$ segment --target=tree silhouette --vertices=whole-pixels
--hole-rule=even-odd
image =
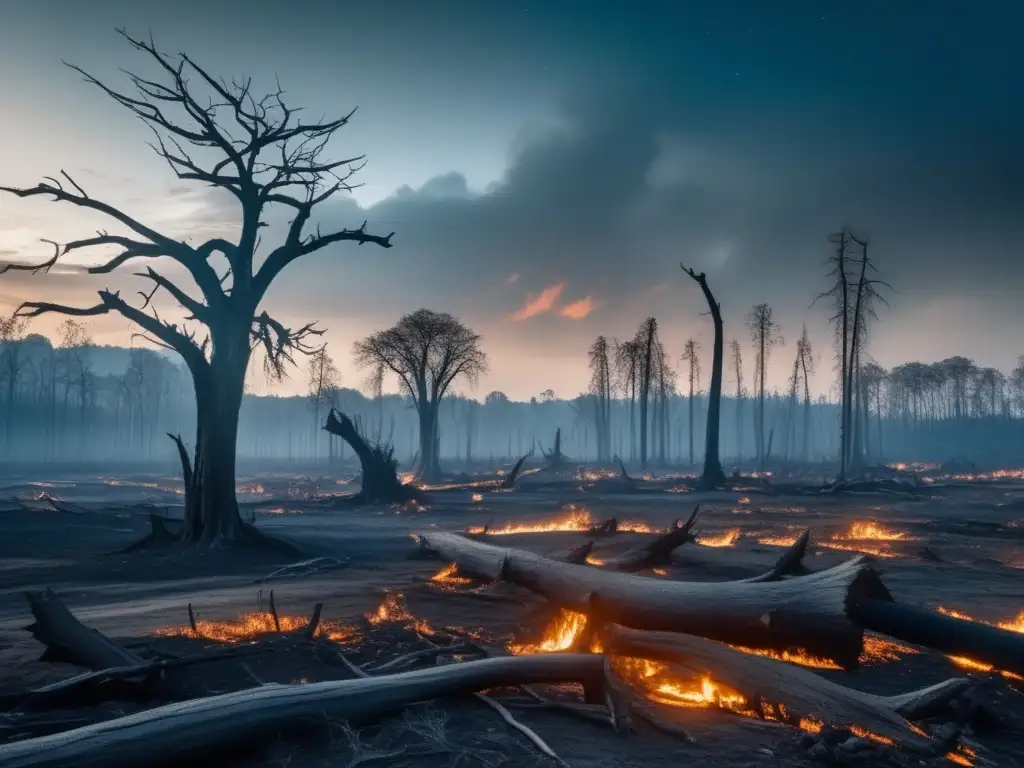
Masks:
[[[705,456],[701,485],[706,488],[713,488],[724,485],[725,478],[720,459],[720,440],[721,398],[724,362],[724,329],[720,306],[711,291],[704,272],[697,274],[681,264],[681,268],[700,286],[708,305],[714,328],[714,336],[712,372],[709,388],[709,396],[705,443]],[[742,382],[740,371],[741,362],[738,344],[733,341],[738,384],[737,395],[738,408]],[[693,444],[692,391],[691,393],[691,424],[690,451],[692,463]]]
[[[590,375],[589,393],[593,396],[593,401],[597,442],[597,457],[599,462],[608,462],[611,458],[611,417],[612,383],[608,340],[603,336],[598,336],[588,352]]]
[[[420,480],[433,481],[440,477],[438,415],[440,404],[455,380],[461,378],[473,383],[487,368],[487,357],[480,347],[480,337],[451,314],[422,309],[401,318],[393,327],[373,334],[354,345],[357,364],[368,367],[381,367],[397,377],[401,387],[412,399],[419,417],[420,440],[418,476]]]
[[[779,324],[773,319],[773,309],[766,304],[760,304],[753,307],[747,318],[747,323],[755,349],[757,413],[756,427],[757,456],[760,468],[763,469],[767,457],[764,428],[766,368],[771,352],[775,345],[784,343]]]
[[[184,269],[199,289],[199,299],[151,265],[136,274],[152,283],[139,308],[130,304],[115,291],[99,290],[99,302],[88,308],[30,301],[19,307],[18,316],[33,317],[52,312],[80,318],[118,313],[142,329],[143,336],[180,354],[192,374],[197,406],[197,432],[192,493],[198,496],[186,507],[185,538],[202,543],[241,541],[256,536],[239,518],[234,481],[238,425],[245,378],[253,349],[262,348],[268,373],[281,378],[297,353],[312,353],[311,339],[321,333],[312,323],[292,330],[258,308],[272,283],[291,263],[337,242],[391,246],[391,238],[369,234],[364,227],[305,234],[315,209],[337,193],[352,190],[351,177],[361,166],[361,157],[330,161],[324,154],[327,143],[349,120],[352,113],[330,121],[304,122],[284,101],[281,88],[261,98],[252,94],[251,80],[226,82],[211,75],[184,53],[174,58],[158,51],[154,44],[120,33],[131,46],[155,62],[161,81],[127,73],[135,93],[117,91],[72,64],[72,68],[146,124],[155,133],[154,149],[180,180],[205,184],[230,193],[238,203],[241,226],[237,242],[216,237],[196,246],[175,239],[106,202],[92,197],[64,171],[30,188],[0,187],[19,197],[41,197],[101,214],[121,226],[122,235],[100,231],[94,236],[54,246],[53,258],[35,265],[8,265],[5,269],[47,271],[68,253],[98,246],[118,246],[120,253],[86,272],[105,275],[136,259],[165,259]],[[293,215],[284,238],[257,267],[256,258],[265,217],[273,209],[286,209]],[[150,304],[161,288],[205,331],[163,320]],[[220,276],[211,260],[218,255],[227,261],[228,271]]]

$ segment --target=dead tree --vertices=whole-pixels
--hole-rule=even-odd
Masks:
[[[804,326],[802,335],[798,343],[798,363],[804,387],[803,430],[802,455],[805,462],[810,460],[811,409],[810,382],[809,376],[814,374],[815,367],[811,342],[808,336],[806,326]]]
[[[605,336],[599,336],[589,350],[589,362],[591,375],[590,384],[590,394],[594,396],[595,424],[597,432],[597,457],[599,462],[608,462],[611,457],[611,416],[612,380],[609,359],[609,345]]]
[[[314,421],[315,427],[312,447],[314,460],[319,458],[320,413],[322,408],[331,408],[335,405],[334,397],[339,385],[340,375],[332,358],[327,351],[327,347],[325,343],[311,355],[307,369],[307,396],[314,413]]]
[[[691,338],[686,341],[681,360],[687,364],[689,389],[688,396],[688,445],[689,449],[688,458],[688,463],[691,467],[694,462],[694,408],[696,395],[699,390],[700,368],[699,353],[699,343]]]
[[[657,320],[650,316],[641,325],[633,341],[634,347],[637,351],[639,362],[637,373],[639,381],[640,398],[639,411],[640,426],[639,435],[639,453],[641,468],[646,470],[648,463],[649,437],[649,415],[650,397],[655,369],[654,361],[658,342],[658,331]]]
[[[738,340],[734,339],[730,343],[733,369],[736,380],[736,452],[737,460],[742,461],[743,433],[743,407],[745,395],[745,387],[743,377],[741,348]]]
[[[556,428],[554,440],[550,451],[545,451],[542,446],[542,452],[547,463],[547,468],[551,469],[561,467],[570,462],[561,451],[561,427]]]
[[[636,430],[636,406],[641,355],[635,340],[631,340],[621,343],[616,342],[615,363],[620,385],[624,395],[629,395],[629,420],[630,454],[631,461],[635,461],[637,457]]]
[[[353,345],[358,364],[385,370],[396,377],[402,390],[412,399],[419,418],[419,465],[416,470],[419,480],[436,481],[441,474],[438,452],[439,438],[438,415],[441,402],[456,379],[462,378],[473,383],[487,368],[487,358],[480,346],[481,337],[452,315],[421,309],[401,318],[393,327],[375,333]]]
[[[118,314],[139,327],[145,337],[180,354],[192,374],[197,404],[197,453],[199,457],[199,512],[185,529],[186,540],[203,543],[231,543],[252,538],[240,519],[235,492],[236,441],[246,373],[253,349],[262,348],[268,373],[281,378],[296,355],[312,352],[311,339],[322,333],[312,323],[292,330],[258,308],[274,280],[294,261],[339,242],[391,246],[391,236],[373,236],[363,226],[324,233],[303,234],[315,208],[339,192],[349,191],[361,158],[328,160],[323,153],[330,138],[348,123],[352,113],[331,121],[305,122],[284,102],[282,89],[261,98],[253,95],[250,80],[228,83],[213,76],[185,54],[175,58],[159,52],[152,41],[137,40],[122,32],[123,38],[155,63],[161,82],[129,74],[135,93],[116,91],[80,69],[71,67],[154,130],[156,151],[180,180],[216,187],[238,201],[240,226],[237,242],[217,237],[195,246],[171,236],[90,195],[64,171],[29,188],[0,187],[21,198],[45,198],[92,211],[116,222],[122,233],[105,232],[61,245],[53,243],[54,255],[42,263],[9,265],[3,268],[46,272],[67,254],[96,246],[117,246],[119,254],[86,270],[91,274],[107,274],[133,260],[166,258],[183,268],[198,288],[199,298],[151,266],[136,274],[153,284],[137,308],[115,291],[99,290],[99,302],[86,308],[46,302],[25,302],[16,313],[27,318],[53,312],[79,318]],[[260,230],[274,209],[289,210],[293,216],[283,240],[255,268]],[[161,288],[188,315],[184,324],[163,320],[151,303]],[[192,320],[206,330],[204,339],[186,324]],[[214,258],[226,260],[228,270],[219,275]],[[202,158],[191,156],[189,146],[202,148]]]
[[[747,323],[755,349],[757,413],[756,426],[757,457],[760,469],[763,469],[767,456],[765,441],[765,389],[767,364],[772,350],[776,344],[784,343],[779,324],[773,319],[773,309],[766,304],[760,304],[753,307],[747,318]]]
[[[720,459],[721,394],[722,390],[724,359],[724,331],[720,305],[716,300],[708,285],[705,273],[697,274],[681,264],[682,270],[698,283],[706,299],[713,322],[714,336],[712,371],[709,387],[709,394],[705,441],[705,453],[701,484],[705,488],[712,488],[724,485],[725,478]],[[735,349],[737,370],[739,374],[739,348]],[[738,381],[742,383],[742,377],[738,376]]]
[[[402,483],[397,476],[397,461],[394,457],[394,446],[389,442],[370,441],[362,433],[354,422],[346,415],[333,409],[329,412],[323,429],[329,433],[338,436],[350,446],[360,461],[361,469],[361,489],[355,500],[359,502],[374,503],[389,503],[402,502],[418,498],[419,490],[411,485]]]

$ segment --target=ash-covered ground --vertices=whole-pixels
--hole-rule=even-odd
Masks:
[[[347,490],[346,481],[311,483],[270,475],[239,480],[243,514],[268,533],[286,537],[320,560],[313,566],[274,574],[292,562],[262,554],[152,552],[112,555],[149,531],[149,515],[180,516],[179,479],[137,474],[118,477],[8,477],[0,508],[0,692],[21,690],[71,676],[76,667],[38,661],[42,647],[23,629],[30,621],[24,592],[52,588],[82,622],[106,635],[170,651],[247,638],[252,626],[231,637],[224,623],[265,608],[271,588],[281,617],[308,617],[315,603],[322,601],[324,626],[344,628],[321,642],[336,645],[358,665],[416,648],[415,620],[436,628],[452,627],[502,645],[543,631],[535,597],[512,588],[487,593],[431,581],[440,564],[415,557],[411,531],[488,529],[490,542],[547,553],[566,550],[589,540],[584,529],[612,517],[637,529],[664,529],[702,504],[697,541],[677,549],[671,566],[642,575],[687,581],[723,581],[748,577],[768,569],[800,531],[810,528],[812,544],[804,563],[817,571],[862,551],[872,555],[895,599],[1024,630],[1024,494],[1024,483],[1006,478],[936,483],[924,495],[773,495],[756,489],[708,493],[685,492],[670,480],[607,493],[603,483],[524,477],[512,493],[473,488],[430,491],[423,502],[396,507],[348,507],[303,497]],[[938,653],[906,647],[868,656],[855,672],[818,671],[848,686],[880,694],[895,694],[965,673],[975,677],[985,709],[996,717],[965,732],[966,750],[944,757],[810,751],[799,730],[702,707],[677,708],[669,714],[696,738],[696,745],[646,726],[625,734],[552,707],[522,706],[513,712],[571,766],[649,766],[681,763],[708,766],[805,765],[823,761],[869,765],[883,758],[896,764],[1024,766],[1024,682],[997,673],[969,668]],[[301,741],[281,739],[235,761],[247,765],[538,765],[551,763],[491,710],[468,698],[420,705],[359,732],[337,723],[324,723],[320,737]],[[248,662],[240,680],[237,665],[213,663],[202,668],[207,692],[229,690],[253,681],[295,682],[351,676],[309,649],[261,655]],[[591,560],[626,549],[648,534],[623,532],[597,541]],[[367,622],[389,598],[403,606],[397,621]],[[173,635],[189,626],[188,604],[206,629],[206,640]]]

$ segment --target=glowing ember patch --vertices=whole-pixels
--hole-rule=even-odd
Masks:
[[[998,622],[997,626],[1002,629],[1019,633],[1024,633],[1024,611],[1022,611],[1012,620],[1005,622]]]
[[[585,559],[586,563],[593,566],[603,566],[605,563],[605,561],[591,554],[588,554]]]
[[[741,497],[741,498],[737,500],[737,504],[746,505],[751,503],[751,501],[749,497]]]
[[[799,722],[799,728],[804,731],[811,734],[817,734],[822,730],[824,723],[821,721],[811,718],[802,718]]]
[[[872,521],[853,523],[849,531],[845,534],[836,534],[831,538],[835,541],[863,541],[867,540],[880,541],[889,541],[912,540],[906,533],[888,529]]]
[[[813,656],[802,650],[780,652],[736,646],[729,646],[737,650],[752,655],[760,656],[812,668],[838,670],[843,668],[831,660]]]
[[[589,511],[569,505],[567,509],[567,514],[554,520],[529,523],[519,523],[508,521],[500,528],[486,528],[482,526],[472,526],[467,532],[473,534],[503,535],[527,533],[562,532],[584,532],[589,530],[595,525]]]
[[[243,613],[236,620],[218,621],[201,619],[196,621],[197,634],[189,627],[158,628],[155,633],[160,636],[197,637],[230,644],[252,641],[266,635],[277,633],[277,626],[271,613],[264,612]],[[335,621],[320,620],[314,637],[340,642],[351,639],[355,634],[354,630]],[[309,626],[309,616],[278,615],[281,633],[295,632]]]
[[[964,613],[954,609],[945,608],[944,606],[938,606],[936,609],[939,613],[955,619],[970,621],[975,621],[972,617]]]
[[[388,594],[374,613],[365,615],[367,620],[371,625],[376,625],[388,622],[404,621],[414,619],[408,611],[403,601],[404,599],[401,594]]]
[[[447,591],[452,591],[459,586],[467,585],[472,583],[472,579],[459,576],[457,572],[457,563],[450,563],[429,579],[429,583]]]
[[[966,766],[970,768],[974,765],[974,759],[977,756],[974,750],[961,744],[957,746],[957,750],[945,754],[944,757],[957,765]]]
[[[842,551],[847,551],[873,555],[882,558],[896,558],[900,556],[898,552],[895,552],[888,548],[888,544],[882,544],[875,546],[868,544],[849,544],[833,541],[819,542],[819,546],[825,548]]]
[[[763,537],[758,539],[758,544],[769,546],[788,547],[792,546],[796,542],[800,535],[794,535],[792,536],[775,536]]]
[[[586,618],[585,614],[562,609],[552,622],[545,629],[539,644],[511,644],[507,647],[514,655],[524,655],[534,653],[551,653],[569,650],[583,631],[586,625]]]
[[[915,655],[921,652],[910,646],[892,641],[873,635],[865,635],[862,654],[860,660],[864,663],[884,663],[898,661],[905,655]]]
[[[867,731],[857,726],[851,726],[850,730],[856,737],[867,739],[877,743],[890,746],[894,745],[893,741],[887,737]]]
[[[472,496],[472,502],[476,503],[479,502],[483,501],[483,494],[478,493],[474,493]]]
[[[734,546],[741,536],[740,528],[734,528],[720,534],[700,536],[696,536],[697,543],[703,546],[714,547],[730,547]]]
[[[654,568],[653,571],[654,574],[660,576],[664,576],[668,575],[668,570],[661,568]]]
[[[666,489],[667,492],[672,493],[688,493],[693,491],[689,486],[681,485],[679,486],[675,486],[671,488]]]
[[[661,533],[665,530],[641,521],[628,520],[626,521],[617,523],[617,531],[621,532],[644,533]]]
[[[987,673],[998,674],[1005,678],[1018,681],[1024,681],[1024,677],[1012,672],[997,669],[991,665],[966,657],[960,656],[948,655],[947,658],[958,667],[967,671],[982,672]]]

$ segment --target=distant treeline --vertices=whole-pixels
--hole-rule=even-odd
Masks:
[[[190,445],[194,436],[194,399],[189,374],[165,354],[151,350],[83,345],[54,346],[45,336],[31,335],[0,345],[0,398],[2,402],[2,451],[6,462],[167,461],[175,457],[167,432],[180,433]],[[977,367],[963,357],[932,364],[909,363],[886,373],[876,367],[866,376],[868,412],[863,429],[869,456],[891,460],[939,462],[958,457],[984,464],[1024,465],[1024,365],[1009,375]],[[570,459],[593,460],[597,454],[593,395],[564,400],[548,391],[526,402],[510,401],[502,392],[492,392],[480,401],[455,396],[442,402],[440,417],[440,453],[448,462],[495,461],[551,447],[556,429],[562,429],[562,450]],[[347,452],[320,429],[326,407],[312,398],[247,395],[242,406],[238,451],[242,459],[343,460]],[[804,404],[783,393],[767,394],[765,412],[770,461],[834,459],[838,450],[838,406],[821,396],[812,403],[805,423]],[[417,417],[409,399],[394,394],[372,399],[355,390],[339,387],[326,398],[359,421],[371,438],[391,440],[404,467],[417,451]],[[706,395],[695,396],[694,423],[688,421],[688,398],[673,392],[668,399],[668,428],[663,456],[660,444],[651,446],[652,466],[681,466],[702,460]],[[724,397],[722,417],[722,453],[726,466],[754,457],[754,407],[749,397]],[[611,449],[629,463],[639,455],[637,414],[620,394],[611,404]],[[692,428],[694,457],[689,454]]]

